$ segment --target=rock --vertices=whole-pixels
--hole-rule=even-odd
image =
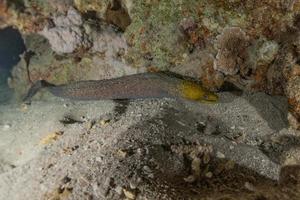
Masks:
[[[300,71],[299,74],[296,74],[288,79],[286,92],[287,94],[288,99],[290,108],[290,112],[288,115],[288,119],[292,127],[298,130],[300,129],[300,75]]]

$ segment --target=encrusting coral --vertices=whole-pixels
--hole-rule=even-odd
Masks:
[[[247,63],[244,63],[248,60],[247,49],[249,45],[249,40],[244,32],[240,28],[236,27],[231,27],[224,29],[221,35],[217,36],[216,44],[218,51],[214,64],[214,69],[220,71],[226,75],[234,75],[238,73],[238,72],[242,72],[244,68],[247,68]]]
[[[49,25],[44,27],[44,29],[40,32],[43,36],[47,38],[50,43],[53,50],[58,53],[71,53],[80,48],[88,48],[91,46],[91,42],[89,40],[88,36],[85,32],[83,28],[82,29],[83,21],[81,15],[75,9],[71,7],[67,12],[67,16],[63,15],[59,16],[53,18],[53,23],[49,24]]]

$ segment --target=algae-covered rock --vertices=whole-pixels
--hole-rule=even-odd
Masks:
[[[152,58],[151,64],[160,69],[170,68],[174,65],[181,63],[175,61],[180,59],[184,53],[188,53],[188,49],[181,42],[179,26],[184,18],[192,18],[198,28],[194,32],[192,37],[197,38],[203,38],[207,47],[205,48],[211,48],[214,42],[216,36],[223,32],[224,27],[240,27],[245,33],[254,38],[262,35],[269,36],[265,29],[273,29],[275,34],[285,27],[289,23],[292,21],[292,13],[286,12],[278,1],[256,1],[254,4],[253,1],[170,1],[165,0],[161,1],[137,1],[133,3],[133,8],[130,13],[132,18],[132,22],[125,34],[132,47],[131,54],[137,65],[145,64],[145,54],[151,54]],[[216,54],[216,50],[212,53]]]

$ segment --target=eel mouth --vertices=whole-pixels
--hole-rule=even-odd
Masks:
[[[201,99],[197,100],[202,103],[215,103],[219,100],[219,96],[215,94],[211,93],[207,95],[204,95]]]

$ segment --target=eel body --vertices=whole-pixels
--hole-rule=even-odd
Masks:
[[[129,99],[159,98],[169,97],[167,98],[184,98],[186,99],[204,102],[215,102],[219,98],[215,94],[205,89],[199,84],[193,81],[190,81],[175,77],[162,73],[142,73],[111,79],[97,80],[73,82],[68,84],[58,85],[54,85],[43,80],[35,82],[28,92],[23,101],[30,102],[32,97],[41,89],[45,89],[56,96],[76,100],[96,100]]]

